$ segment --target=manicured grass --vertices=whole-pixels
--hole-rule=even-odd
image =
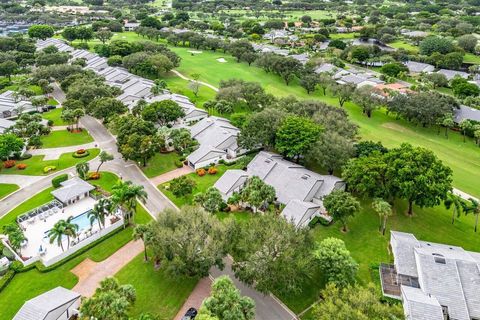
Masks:
[[[480,64],[480,57],[479,55],[475,55],[471,53],[467,53],[464,55],[464,59],[463,61],[464,63],[473,64]]]
[[[25,301],[53,288],[60,286],[72,289],[79,280],[70,270],[87,258],[97,262],[104,260],[132,239],[132,227],[127,227],[114,234],[92,248],[62,265],[49,272],[42,273],[35,268],[25,272],[16,274],[13,279],[4,290],[0,292],[0,319],[11,319]],[[0,220],[0,226],[4,223],[3,219],[9,219],[12,212],[18,212],[18,214],[42,204],[48,201],[51,189],[51,187],[38,194],[16,208],[5,217]],[[110,173],[102,172],[102,178],[94,183],[102,185],[107,190],[111,189],[112,181],[116,180],[114,175]],[[135,218],[135,223],[146,223],[152,219],[145,210],[140,207]]]
[[[177,152],[171,152],[169,153],[158,153],[153,157],[149,160],[146,167],[140,166],[141,170],[144,172],[147,177],[151,178],[173,170],[177,168],[174,161],[178,161],[180,157]]]
[[[2,169],[1,174],[10,174],[33,175],[48,175],[43,172],[44,167],[49,166],[56,166],[56,171],[62,170],[73,166],[80,162],[84,162],[89,161],[94,158],[99,154],[100,150],[97,148],[88,149],[90,154],[86,157],[80,158],[74,158],[71,153],[65,153],[61,155],[59,159],[55,160],[43,160],[44,156],[42,155],[33,156],[29,159],[17,161],[17,164],[22,163],[26,164],[27,168],[23,170],[19,170],[15,167],[7,169]]]
[[[67,123],[62,120],[61,117],[62,108],[58,108],[51,110],[42,114],[42,117],[47,120],[52,120],[53,122],[53,126],[60,126],[67,125]]]
[[[415,53],[419,51],[418,47],[407,42],[403,40],[397,40],[395,41],[387,44],[390,46],[397,49],[402,48]]]
[[[201,86],[196,97],[188,87],[189,81],[183,79],[177,76],[172,73],[172,74],[168,76],[165,80],[168,86],[168,89],[175,93],[187,96],[190,100],[198,106],[202,107],[205,102],[209,100],[213,100],[216,94],[214,90],[206,86]],[[199,81],[203,81],[201,76]],[[185,76],[189,76],[188,74]]]
[[[218,212],[215,214],[218,219],[222,221],[228,219],[233,219],[239,222],[244,222],[249,220],[256,215],[249,211],[236,211],[234,212]]]
[[[330,38],[333,40],[334,39],[348,39],[348,40],[356,38],[358,34],[357,34],[353,32],[349,33],[340,33],[330,34]]]
[[[132,261],[120,270],[115,276],[121,283],[133,285],[136,291],[137,298],[133,308],[130,313],[130,316],[136,317],[143,313],[149,313],[158,315],[160,320],[168,320],[173,319],[199,280],[195,278],[179,277],[173,277],[165,272],[165,269],[155,270],[151,262],[144,262],[143,252]]]
[[[58,100],[57,102],[54,98],[50,98],[47,103],[48,105],[53,106],[57,106],[58,104]]]
[[[5,197],[15,191],[19,189],[19,186],[15,184],[12,184],[0,183],[0,199],[1,199]]]
[[[235,165],[228,167],[224,165],[217,166],[218,172],[214,175],[207,174],[201,177],[194,172],[187,175],[187,176],[195,181],[196,186],[191,194],[184,197],[177,197],[168,189],[171,182],[167,182],[160,185],[158,187],[176,206],[180,207],[186,205],[193,204],[193,199],[194,195],[198,193],[205,192],[209,187],[213,186],[216,181],[221,177],[226,170],[231,169],[238,169]]]
[[[42,148],[54,148],[72,146],[86,144],[94,141],[94,140],[85,129],[79,132],[70,132],[66,130],[52,131],[47,135],[41,137],[42,144]]]

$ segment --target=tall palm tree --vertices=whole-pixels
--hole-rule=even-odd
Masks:
[[[64,249],[62,239],[65,234],[65,227],[66,223],[63,219],[56,222],[52,229],[51,228],[48,232],[49,241],[51,244],[56,241],[57,245],[61,247],[62,251],[64,251]]]
[[[70,238],[74,238],[74,240],[77,236],[77,233],[79,229],[79,228],[78,224],[72,223],[73,216],[69,216],[65,222],[64,234],[67,236],[67,250],[70,246]]]
[[[392,208],[390,204],[386,201],[380,198],[375,198],[372,203],[372,207],[377,214],[379,215],[380,221],[379,231],[384,235],[386,230],[386,225],[388,217],[392,215]]]
[[[139,185],[135,185],[130,181],[126,181],[120,180],[112,187],[112,200],[115,205],[123,208],[124,214],[124,219],[126,223],[130,223],[133,217],[136,212],[137,206],[137,199],[145,203],[148,195],[145,191],[143,186]]]
[[[455,218],[455,216],[460,217],[460,213],[462,209],[462,204],[463,202],[461,198],[451,192],[449,192],[445,201],[444,200],[444,205],[447,210],[453,209],[452,212],[452,224],[454,224]]]
[[[78,175],[82,180],[86,180],[88,175],[89,170],[90,170],[88,162],[79,162],[81,163],[77,163],[75,167],[76,167],[76,171]]]
[[[162,93],[164,89],[168,88],[167,87],[167,84],[165,80],[157,79],[156,79],[154,83],[154,86],[151,87],[151,93],[154,95],[158,95]]]
[[[474,229],[476,233],[477,231],[478,220],[480,213],[480,202],[474,199],[470,198],[468,199],[469,203],[463,202],[463,210],[465,214],[471,213],[475,215],[475,227]]]
[[[105,225],[105,220],[106,216],[110,215],[112,211],[113,206],[111,200],[109,199],[102,198],[95,204],[93,209],[87,213],[90,220],[90,224],[93,225],[94,222],[97,221],[100,229],[101,229],[106,226]]]
[[[149,231],[149,229],[147,225],[143,224],[140,224],[136,226],[133,231],[133,237],[136,241],[137,240],[141,239],[144,245],[144,260],[147,261],[148,259],[147,251],[147,247],[146,243]]]

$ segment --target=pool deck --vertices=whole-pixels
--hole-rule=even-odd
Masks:
[[[75,203],[58,210],[58,212],[42,220],[37,216],[33,223],[23,222],[21,224],[24,229],[24,234],[28,240],[28,244],[21,249],[21,255],[28,258],[38,256],[40,247],[46,248],[46,252],[42,256],[42,260],[48,260],[55,257],[63,252],[60,246],[58,246],[56,240],[50,245],[49,238],[45,238],[45,232],[50,231],[56,222],[63,219],[65,220],[71,216],[75,217],[92,209],[97,201],[90,197],[87,197],[80,200]],[[92,231],[98,230],[99,228],[96,222],[92,227]],[[65,251],[67,248],[67,240],[65,236],[63,243]],[[104,220],[107,227],[111,224],[108,218]],[[78,233],[82,233],[81,229]]]

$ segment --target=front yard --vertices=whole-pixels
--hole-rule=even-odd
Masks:
[[[42,116],[44,119],[53,121],[53,126],[61,126],[66,125],[68,124],[61,119],[62,108],[56,108],[42,114]]]
[[[85,144],[95,141],[89,134],[87,130],[83,130],[79,132],[70,132],[66,130],[59,130],[57,131],[51,131],[47,136],[41,136],[41,140],[42,144],[41,148],[54,148],[72,146]]]
[[[175,164],[176,161],[179,161],[180,157],[177,152],[171,152],[169,153],[158,153],[153,157],[149,160],[146,167],[139,166],[143,172],[148,178],[152,178],[167,172],[177,169],[177,167]]]
[[[0,172],[2,174],[9,174],[32,175],[45,175],[50,174],[43,171],[46,166],[56,166],[56,172],[73,166],[80,162],[84,162],[89,161],[94,158],[99,154],[100,150],[97,148],[92,149],[88,149],[89,155],[85,157],[81,158],[74,158],[71,153],[65,153],[61,155],[59,159],[55,160],[43,160],[44,156],[42,155],[33,156],[29,159],[16,161],[17,166],[20,163],[28,165],[25,169],[21,170],[17,169],[16,166],[9,168],[2,168]]]

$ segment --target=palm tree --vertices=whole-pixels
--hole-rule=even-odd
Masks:
[[[90,220],[90,223],[92,226],[96,219],[96,221],[97,221],[100,229],[102,229],[105,225],[105,220],[106,216],[110,215],[112,211],[113,206],[111,201],[108,199],[102,198],[95,204],[93,209],[87,213]]]
[[[473,127],[473,125],[471,121],[467,119],[465,119],[460,122],[459,126],[462,132],[463,138],[463,142],[465,142],[466,138],[466,133],[467,131],[472,129]]]
[[[76,126],[76,130],[78,133],[79,129],[79,124],[80,118],[84,116],[85,115],[85,111],[82,109],[78,108],[78,109],[73,110],[73,116],[75,120]]]
[[[480,213],[480,203],[479,201],[475,199],[470,198],[468,199],[469,203],[463,202],[463,210],[465,214],[471,213],[475,215],[475,227],[474,229],[476,233],[477,231],[478,220]]]
[[[65,234],[65,229],[66,221],[62,219],[55,223],[55,224],[52,229],[48,230],[48,235],[50,244],[52,244],[55,240],[57,243],[57,245],[61,247],[63,252],[64,250],[62,239]]]
[[[137,199],[145,203],[148,195],[145,191],[143,186],[139,185],[135,185],[130,181],[124,181],[120,180],[112,187],[112,200],[115,205],[123,208],[124,214],[124,218],[126,223],[130,223],[131,220],[136,212],[137,206]]]
[[[460,212],[462,208],[462,204],[463,202],[461,198],[451,192],[450,191],[447,195],[447,199],[444,201],[444,205],[447,210],[449,210],[453,207],[452,216],[452,224],[454,224],[455,218],[455,216],[460,217]]]
[[[372,207],[377,214],[379,215],[380,221],[379,231],[384,235],[386,230],[386,225],[388,217],[392,215],[392,208],[390,204],[386,201],[380,198],[376,198],[372,203]]]
[[[89,169],[89,165],[88,162],[81,162],[77,164],[76,165],[76,171],[78,175],[82,180],[86,180]]]
[[[64,234],[67,236],[67,249],[69,248],[70,244],[70,237],[74,238],[74,240],[77,236],[77,233],[79,229],[79,228],[78,224],[72,223],[73,216],[69,216],[65,222]]]
[[[114,156],[110,154],[105,151],[102,151],[99,155],[100,163],[97,168],[96,172],[98,175],[100,168],[105,162],[110,161],[114,159]]]
[[[136,240],[142,239],[144,246],[144,260],[147,261],[148,259],[146,242],[148,235],[149,229],[147,225],[143,224],[140,224],[136,226],[133,231],[133,238]]]
[[[157,79],[156,79],[154,83],[154,86],[151,87],[151,93],[154,95],[158,95],[162,93],[164,89],[168,88],[167,87],[167,84],[165,80]]]

